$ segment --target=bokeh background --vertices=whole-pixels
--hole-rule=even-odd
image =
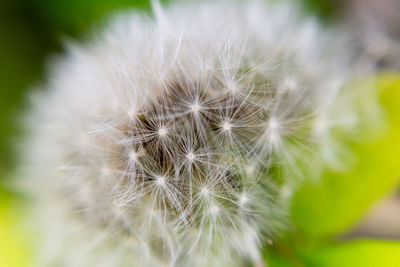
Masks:
[[[295,196],[292,211],[296,228],[266,248],[265,256],[272,266],[400,266],[400,205],[398,189],[400,170],[400,109],[400,14],[400,0],[303,0],[299,1],[306,14],[315,16],[325,24],[342,24],[357,37],[360,52],[363,56],[361,66],[378,72],[373,81],[382,92],[381,101],[387,112],[390,128],[382,138],[371,144],[351,146],[360,161],[351,172],[345,174],[327,173],[321,185],[305,184]],[[63,51],[62,41],[70,38],[77,39],[90,35],[92,28],[99,24],[112,12],[119,9],[134,8],[150,13],[150,3],[146,0],[136,1],[130,0],[0,0],[0,267],[15,267],[30,266],[35,251],[35,236],[26,226],[26,198],[10,186],[18,174],[17,153],[18,142],[23,136],[21,117],[27,107],[29,91],[35,89],[43,80],[47,62],[55,55]],[[372,77],[365,77],[361,84]]]

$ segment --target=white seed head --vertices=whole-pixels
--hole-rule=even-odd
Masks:
[[[259,262],[262,257],[259,250],[264,240],[262,233],[275,233],[283,223],[280,186],[268,177],[271,166],[276,163],[296,169],[294,157],[307,149],[319,152],[319,143],[313,139],[325,136],[331,127],[325,127],[323,135],[313,129],[315,114],[328,114],[341,90],[346,73],[350,73],[343,50],[331,48],[339,38],[324,30],[313,20],[304,20],[291,5],[281,3],[271,4],[209,1],[200,3],[180,3],[165,9],[154,3],[154,21],[135,13],[120,14],[94,40],[85,45],[76,45],[55,65],[45,89],[38,97],[30,117],[31,136],[26,145],[27,170],[43,221],[44,238],[52,249],[45,261],[50,266],[237,266],[249,260]]]

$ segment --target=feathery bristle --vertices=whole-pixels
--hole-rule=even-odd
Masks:
[[[136,13],[119,14],[96,40],[84,46],[72,46],[67,55],[58,62],[47,86],[50,90],[39,97],[34,109],[36,115],[32,122],[32,136],[28,161],[32,163],[30,173],[38,187],[36,194],[46,222],[48,242],[54,246],[47,263],[65,266],[125,266],[126,262],[149,266],[211,266],[236,265],[246,260],[261,263],[260,245],[282,226],[285,212],[282,202],[286,195],[269,174],[269,168],[274,164],[296,165],[292,148],[318,151],[318,136],[330,130],[319,117],[334,99],[350,69],[344,55],[330,46],[340,38],[322,32],[315,21],[304,20],[287,4],[265,5],[255,1],[245,4],[221,2],[206,2],[201,4],[178,4],[165,10],[156,5],[156,21],[152,22]],[[60,235],[51,231],[64,231]]]

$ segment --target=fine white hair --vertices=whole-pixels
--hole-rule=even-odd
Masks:
[[[163,9],[158,3],[154,4],[155,19],[135,12],[126,12],[115,15],[107,28],[96,32],[94,40],[83,44],[70,44],[67,52],[54,63],[43,91],[35,95],[33,108],[29,116],[29,135],[25,147],[27,183],[36,200],[35,213],[39,216],[43,230],[43,266],[236,266],[248,261],[260,265],[263,260],[260,249],[264,242],[274,237],[285,224],[285,205],[291,178],[281,179],[271,172],[274,166],[287,165],[296,173],[299,155],[321,152],[321,159],[335,162],[331,147],[330,129],[336,124],[353,122],[331,117],[340,98],[343,84],[351,72],[350,55],[340,34],[322,29],[314,19],[303,18],[295,7],[286,3],[203,1],[199,3],[178,3]]]

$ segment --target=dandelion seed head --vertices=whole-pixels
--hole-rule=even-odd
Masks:
[[[311,142],[319,128],[315,114],[329,113],[327,109],[336,103],[334,96],[339,94],[349,66],[342,62],[331,45],[338,37],[331,38],[315,21],[306,20],[287,4],[237,3],[211,2],[201,3],[179,3],[165,9],[154,1],[155,20],[145,19],[135,13],[120,14],[92,41],[85,45],[76,45],[55,65],[45,89],[38,97],[31,120],[32,135],[27,146],[28,173],[37,189],[34,193],[46,218],[45,239],[61,248],[52,254],[59,265],[96,266],[113,261],[111,266],[125,266],[133,262],[138,266],[236,266],[249,260],[257,262],[261,259],[262,233],[276,233],[282,224],[285,206],[280,199],[290,199],[281,186],[267,176],[274,164],[297,170],[293,158],[304,149],[319,151],[318,142]],[[49,229],[61,229],[65,234],[54,233]],[[299,144],[296,151],[291,144]],[[77,259],[73,263],[65,259]],[[330,126],[323,130],[329,133]]]

